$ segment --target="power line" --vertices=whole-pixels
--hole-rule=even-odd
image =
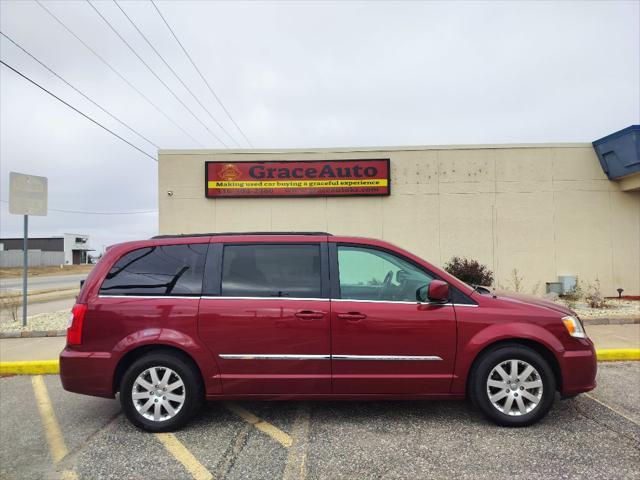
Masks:
[[[85,211],[69,210],[63,209],[47,208],[47,210],[64,213],[80,214],[103,215],[128,215],[143,214],[158,213],[158,210],[133,211],[125,212],[103,212]],[[0,202],[8,204],[9,202],[6,200],[0,200]]]
[[[103,215],[130,215],[145,214],[158,213],[158,210],[137,211],[123,212],[100,212],[84,211],[66,210],[50,208],[47,210],[53,210],[51,211],[59,212],[77,214]]]
[[[219,138],[174,92],[167,84],[148,64],[135,50],[98,9],[88,0],[86,0],[87,3],[120,39],[129,49],[143,64],[168,91],[203,127],[218,141],[224,146],[227,147],[224,141]]]
[[[119,139],[144,155],[157,162],[157,159],[150,155],[146,152],[100,123],[51,92],[27,76],[11,66],[2,60],[0,60],[0,63],[34,85],[50,95],[73,110],[87,119],[113,135]]]
[[[213,115],[193,92],[177,73],[159,52],[148,38],[141,30],[116,0],[113,0],[114,3],[128,20],[149,46],[156,54],[184,87],[208,115],[229,138],[240,148],[240,144],[235,139]]]
[[[155,148],[160,149],[160,147],[120,119],[104,108],[66,80],[37,58],[3,32],[0,30],[0,34],[39,64],[83,97],[119,123],[124,126],[139,137],[155,147]]]
[[[233,118],[229,112],[202,73],[178,38],[157,6],[154,0],[150,0],[152,4],[173,36],[177,43],[178,43],[190,62],[219,104],[225,112],[228,117],[232,122],[249,145],[253,148],[253,145],[249,139],[244,133],[243,131]]]
[[[40,0],[35,0],[38,5],[43,9],[59,24],[105,65],[131,88],[137,93],[149,104],[157,111],[161,114],[171,123],[194,142],[201,147],[204,148],[204,146],[181,126],[177,123],[165,112],[159,107],[134,85],[117,70],[74,32],[59,18],[43,5]]]

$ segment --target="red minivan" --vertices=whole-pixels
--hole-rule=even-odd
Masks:
[[[501,426],[528,426],[543,417],[552,405],[557,390],[564,398],[594,389],[597,365],[594,347],[574,312],[553,302],[510,294],[496,294],[483,288],[468,285],[405,250],[380,240],[335,236],[325,233],[269,233],[171,235],[111,246],[84,283],[72,313],[66,347],[60,355],[61,381],[67,391],[113,398],[118,391],[123,410],[134,425],[152,431],[171,431],[185,424],[205,399],[300,400],[471,399],[481,412]]]

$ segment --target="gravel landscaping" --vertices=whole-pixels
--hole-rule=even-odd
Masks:
[[[627,300],[607,299],[604,308],[590,308],[586,302],[579,301],[573,303],[560,299],[556,302],[567,306],[577,313],[579,317],[583,319],[598,318],[617,318],[636,317],[640,318],[640,301],[632,300]]]
[[[56,312],[38,314],[27,317],[27,326],[23,328],[21,319],[17,321],[6,321],[0,322],[0,334],[19,334],[23,332],[45,331],[46,332],[57,332],[66,330],[70,314],[69,310],[61,310]]]

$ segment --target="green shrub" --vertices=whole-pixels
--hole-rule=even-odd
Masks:
[[[454,256],[444,266],[445,271],[459,279],[471,285],[490,286],[493,284],[494,276],[492,271],[486,266],[481,264],[475,260],[462,257]]]

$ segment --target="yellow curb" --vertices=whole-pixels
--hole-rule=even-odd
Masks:
[[[602,349],[596,351],[598,361],[640,361],[640,349]]]
[[[26,361],[0,362],[0,375],[28,375],[55,374],[59,373],[59,360],[46,360],[44,361]],[[602,349],[596,351],[598,361],[640,361],[640,349]],[[258,420],[254,421],[246,420],[250,423],[260,422]]]
[[[4,362],[0,362],[0,375],[30,375],[53,374],[59,374],[59,360],[45,360],[43,361],[24,361]]]

